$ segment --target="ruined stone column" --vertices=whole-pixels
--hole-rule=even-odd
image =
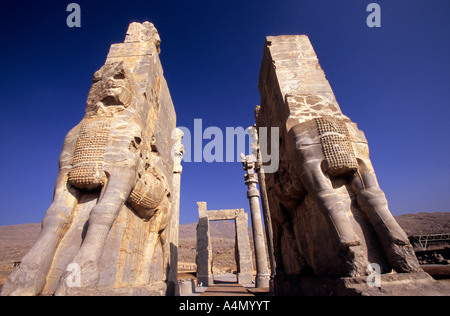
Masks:
[[[243,168],[248,172],[245,176],[245,183],[248,187],[247,197],[248,197],[250,205],[250,210],[252,221],[253,236],[254,242],[256,266],[257,272],[255,284],[256,288],[269,287],[269,273],[267,261],[267,256],[264,238],[262,222],[259,201],[259,192],[257,188],[258,179],[255,173],[256,158],[253,155],[244,157],[242,154],[241,159],[243,164]]]
[[[271,218],[270,211],[270,207],[267,192],[266,181],[259,141],[259,137],[258,132],[255,124],[252,137],[254,141],[252,145],[253,151],[257,158],[256,165],[255,169],[258,175],[259,181],[259,185],[261,193],[261,197],[263,216],[266,235],[266,238],[269,255],[270,271],[270,283],[272,283],[275,276],[276,268],[276,264],[274,255],[273,240],[273,231]],[[257,117],[260,106],[255,107],[255,116]],[[273,287],[271,284],[270,286],[271,290]]]
[[[248,219],[247,215],[244,211],[244,209],[240,209],[235,219],[236,233],[236,248],[237,256],[236,256],[238,272],[237,275],[237,279],[238,283],[242,285],[247,284],[251,284],[253,279],[252,268],[252,258],[251,254],[249,238],[248,233]]]
[[[204,286],[209,286],[213,284],[212,266],[212,251],[211,240],[209,230],[209,220],[207,214],[207,206],[206,202],[197,202],[198,208],[199,217],[199,221],[197,227],[197,253],[196,257],[197,273],[197,284]]]
[[[170,220],[169,227],[171,228],[168,240],[171,253],[169,260],[169,265],[173,267],[169,272],[168,279],[172,284],[176,285],[178,282],[177,277],[178,271],[177,267],[178,263],[179,225],[180,203],[180,196],[181,176],[183,168],[181,164],[184,152],[184,148],[181,142],[184,135],[180,129],[177,128],[172,131],[172,139],[175,143],[172,149],[172,155],[174,162],[174,167],[172,180],[173,192],[172,190],[174,203],[172,203],[172,216]],[[179,286],[175,286],[171,290],[173,295],[179,296]]]

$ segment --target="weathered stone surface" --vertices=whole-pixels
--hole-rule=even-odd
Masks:
[[[209,220],[207,214],[207,207],[205,202],[197,202],[198,207],[199,219],[197,226],[197,253],[196,257],[197,275],[197,283],[206,286],[213,284],[212,261],[212,252],[211,239],[209,231]]]
[[[260,195],[257,186],[258,180],[258,176],[255,172],[257,158],[253,155],[247,156],[241,155],[241,160],[243,164],[243,169],[248,173],[244,176],[245,182],[248,187],[247,195],[250,205],[250,210],[255,251],[256,268],[257,272],[255,282],[255,288],[264,288],[269,287],[269,276],[270,278],[266,249],[266,245],[264,241],[264,234],[263,230],[259,200]]]
[[[426,273],[422,272],[410,273],[386,274],[380,275],[379,286],[367,286],[368,277],[364,276],[358,277],[335,277],[313,276],[299,276],[279,277],[276,283],[276,294],[281,295],[332,296],[448,296],[450,292],[450,286],[445,283],[441,283],[437,282]]]
[[[265,175],[272,222],[274,250],[276,261],[275,294],[307,294],[299,279],[309,276],[317,276],[323,279],[339,277],[356,278],[368,275],[368,266],[372,263],[378,264],[382,274],[394,270],[398,273],[417,273],[422,272],[406,235],[391,215],[386,198],[379,186],[369,156],[368,144],[363,132],[347,117],[342,113],[309,40],[307,36],[280,36],[267,38],[262,62],[259,86],[261,97],[261,106],[256,109],[257,127],[279,127],[280,145],[279,152],[280,166],[277,172]],[[312,286],[322,287],[321,282],[311,282]]]
[[[113,44],[104,66],[94,74],[93,84],[88,96],[85,116],[78,125],[67,134],[60,159],[60,171],[56,183],[54,199],[42,224],[42,231],[35,245],[23,259],[20,268],[13,273],[3,287],[2,295],[129,295],[133,294],[154,295],[174,294],[177,287],[176,272],[178,229],[180,161],[173,161],[171,153],[173,148],[179,148],[180,137],[171,137],[176,125],[176,116],[158,55],[160,42],[158,32],[151,23],[131,23],[124,44]]]
[[[197,227],[197,253],[196,257],[197,273],[197,283],[203,286],[208,286],[213,285],[212,258],[212,252],[211,239],[209,229],[209,221],[226,220],[234,220],[236,229],[236,242],[235,246],[236,260],[238,272],[237,277],[238,283],[243,284],[251,284],[253,279],[252,260],[248,230],[248,218],[243,209],[218,210],[214,211],[208,211],[206,202],[197,202],[198,207],[199,219]]]

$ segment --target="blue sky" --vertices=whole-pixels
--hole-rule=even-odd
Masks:
[[[15,1],[1,4],[0,27],[2,43],[0,58],[1,69],[0,90],[2,153],[0,157],[0,225],[41,222],[52,199],[53,189],[58,171],[58,159],[65,134],[82,119],[92,76],[104,63],[111,44],[123,42],[128,23],[150,21],[157,27],[162,40],[160,56],[176,110],[179,126],[193,127],[194,119],[202,118],[204,127],[248,127],[254,123],[253,108],[259,103],[258,80],[265,38],[269,35],[304,34],[309,36],[343,112],[359,125],[368,139],[373,163],[381,186],[387,195],[393,215],[426,211],[450,211],[450,169],[449,165],[450,97],[449,81],[450,67],[450,4],[449,0],[379,1],[350,0],[174,1],[75,1],[81,6],[81,28],[69,28],[66,24],[68,1]],[[197,222],[196,201],[207,201],[209,209],[248,208],[241,162],[229,163],[185,163],[182,178],[181,223]],[[368,28],[366,7],[373,1],[381,6],[381,28]]]

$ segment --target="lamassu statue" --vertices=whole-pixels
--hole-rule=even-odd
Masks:
[[[394,271],[398,274],[406,273],[419,274],[423,272],[405,233],[390,213],[385,195],[380,188],[369,157],[368,144],[363,132],[346,116],[342,113],[310,42],[306,36],[279,36],[267,38],[261,70],[259,86],[261,94],[261,106],[256,109],[256,122],[258,128],[278,127],[280,138],[279,155],[280,159],[279,170],[265,175],[273,229],[274,252],[276,261],[275,294],[324,294],[337,293],[336,278],[353,278],[364,277],[371,273],[373,264],[380,267],[380,273],[385,274]]]
[[[56,182],[53,201],[42,224],[41,234],[29,253],[23,258],[20,268],[13,273],[3,288],[2,295],[75,294],[121,294],[119,289],[127,289],[134,293],[145,290],[152,295],[155,290],[154,285],[159,284],[162,295],[166,290],[163,285],[168,272],[168,263],[171,251],[166,229],[170,222],[172,211],[172,179],[174,164],[170,153],[173,141],[170,136],[175,126],[175,115],[159,61],[159,37],[153,25],[147,22],[143,24],[134,23],[130,26],[125,43],[113,45],[106,63],[93,77],[93,84],[88,96],[85,117],[66,135],[59,163],[59,174]],[[68,266],[77,267],[76,271],[66,270]]]

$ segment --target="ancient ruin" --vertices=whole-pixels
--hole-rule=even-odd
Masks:
[[[211,239],[209,231],[209,222],[221,220],[234,220],[236,229],[236,241],[235,245],[236,249],[237,277],[238,284],[251,284],[253,280],[253,272],[252,260],[248,230],[248,217],[243,209],[236,209],[208,211],[206,202],[197,202],[198,207],[199,219],[197,230],[197,254],[196,258],[197,270],[197,283],[203,286],[209,286],[214,284],[212,269],[212,250]]]
[[[10,277],[3,287],[1,295],[174,295],[176,290],[179,198],[182,148],[180,142],[182,136],[176,129],[176,116],[159,58],[160,48],[160,39],[156,28],[149,22],[130,24],[124,43],[112,45],[104,66],[94,74],[92,87],[87,98],[86,114],[78,125],[67,134],[60,158],[60,171],[56,182],[54,198],[43,222],[40,236],[17,270]]]
[[[103,67],[94,74],[84,117],[66,136],[61,153],[53,200],[42,223],[42,229],[36,243],[22,260],[13,262],[17,268],[2,287],[1,296],[35,295],[177,295],[195,290],[193,278],[177,282],[181,163],[183,155],[182,131],[176,128],[176,115],[160,60],[160,37],[152,23],[130,23],[124,43],[112,45]],[[390,212],[386,198],[378,183],[369,155],[368,143],[363,132],[341,110],[307,36],[278,36],[266,38],[259,83],[262,104],[255,111],[256,129],[278,130],[263,140],[270,142],[273,134],[279,143],[270,154],[279,156],[279,168],[274,172],[266,172],[256,133],[254,147],[256,154],[242,157],[252,222],[256,264],[255,288],[269,288],[272,295],[440,295],[440,291],[429,275],[422,270],[409,240]],[[243,209],[207,210],[207,202],[198,202],[197,248],[196,252],[197,284],[208,287],[214,284],[210,221],[233,220],[236,228],[235,252],[238,284],[247,285],[253,282],[252,252],[248,232],[248,217]],[[433,235],[411,237],[425,249],[431,240],[449,240],[449,235]],[[261,220],[260,191],[265,226]]]
[[[241,158],[243,169],[247,172],[245,175],[245,183],[248,187],[247,196],[249,200],[253,235],[255,252],[256,268],[257,273],[255,283],[255,288],[262,288],[269,287],[269,280],[270,276],[268,266],[268,260],[264,235],[264,230],[263,230],[259,200],[260,195],[257,187],[258,179],[257,173],[255,173],[256,169],[257,158],[253,155],[245,156],[242,153]]]
[[[342,295],[381,294],[379,287],[370,287],[367,278],[377,266],[385,294],[398,294],[406,289],[414,294],[415,282],[431,285],[431,279],[420,267],[407,237],[390,213],[385,195],[379,186],[369,156],[368,144],[363,132],[346,116],[342,113],[310,42],[307,36],[277,36],[266,39],[260,75],[259,88],[261,95],[261,105],[256,110],[257,127],[278,127],[280,136],[280,168],[274,173],[265,175],[272,224],[275,262],[276,268],[273,291],[277,295]],[[402,282],[402,287],[394,287]]]

